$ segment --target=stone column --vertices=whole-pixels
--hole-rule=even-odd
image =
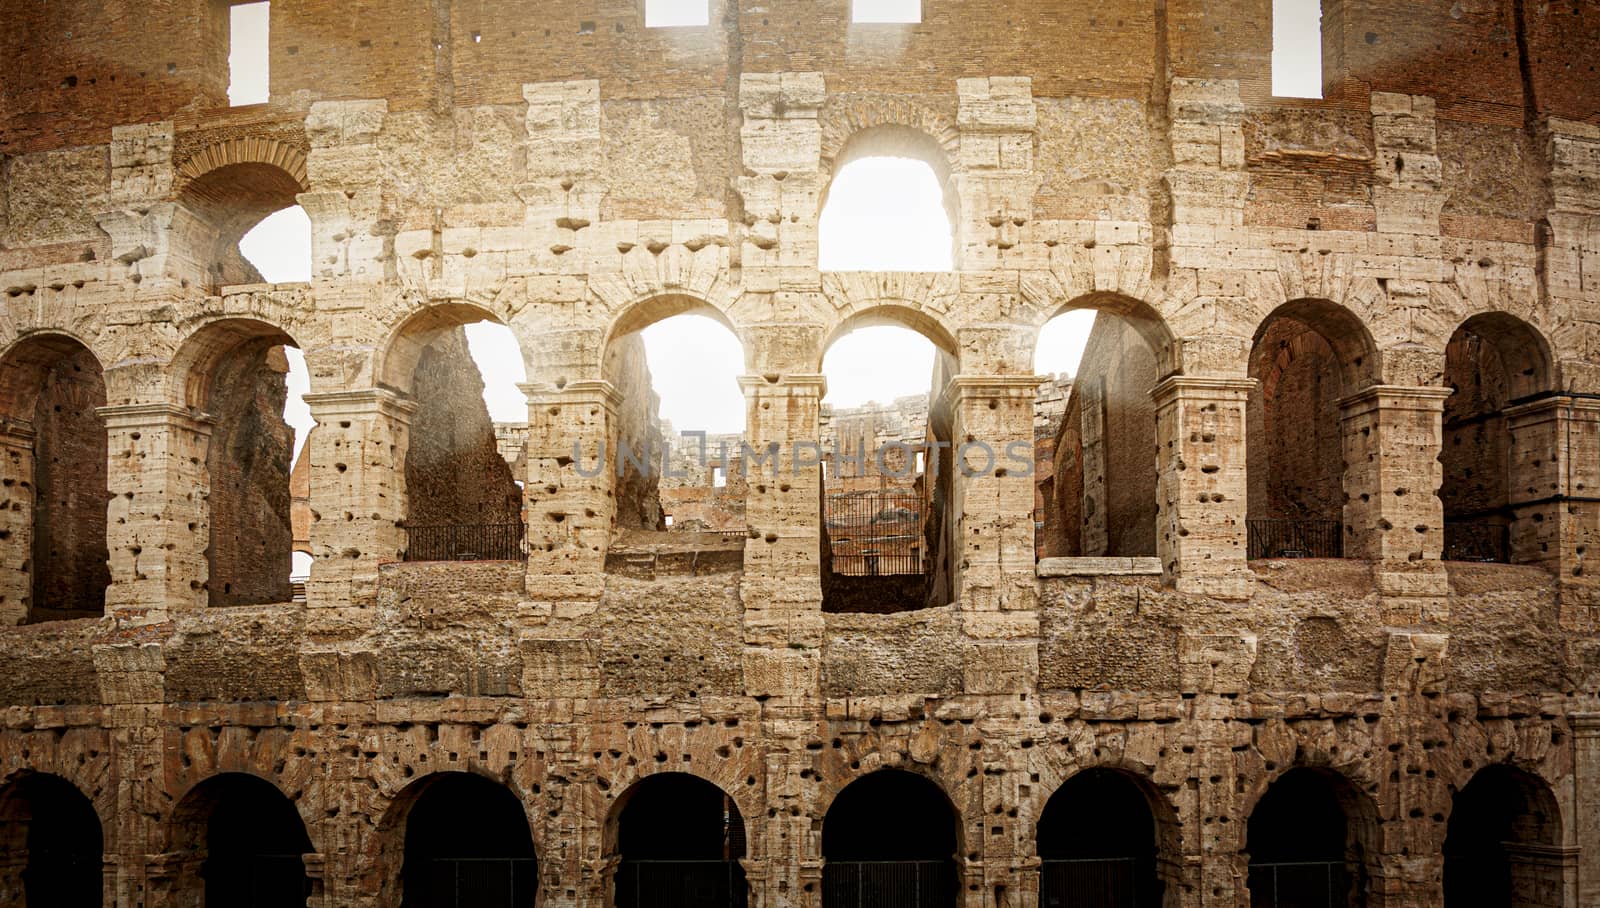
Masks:
[[[1575,905],[1600,905],[1600,712],[1572,713],[1569,717],[1573,739],[1573,803],[1575,812],[1571,825],[1573,832],[1569,844],[1577,847],[1577,870],[1578,890]]]
[[[967,642],[964,657],[964,689],[969,693],[1008,693],[1030,691],[1036,686],[1038,670],[1038,611],[1032,515],[1034,484],[1032,460],[1034,402],[1041,378],[1030,375],[956,375],[945,393],[952,416],[954,514],[958,514],[949,552]]]
[[[612,384],[603,380],[573,381],[561,387],[537,382],[521,385],[529,406],[524,494],[528,549],[527,594],[537,601],[597,600],[604,588],[604,569],[616,508],[614,492],[619,461],[617,415],[620,398]]]
[[[1443,543],[1443,507],[1437,493],[1441,483],[1442,405],[1451,392],[1445,387],[1370,386],[1340,402],[1344,460],[1344,557],[1379,561],[1375,576],[1388,624],[1404,625],[1447,619],[1447,580],[1441,562]]]
[[[0,549],[4,554],[0,559],[0,626],[21,624],[27,620],[32,594],[32,571],[33,520],[35,508],[34,475],[34,454],[35,434],[30,423],[16,419],[0,418],[0,500],[5,506],[0,512]]]
[[[403,527],[407,504],[404,474],[411,418],[417,406],[386,390],[376,388],[305,395],[305,400],[318,427],[310,434],[303,456],[310,457],[310,540],[314,562],[307,587],[307,605],[313,609],[348,609],[356,612],[374,605],[380,564],[401,560],[406,543]]]
[[[213,422],[209,418],[168,403],[107,406],[98,410],[108,433],[108,484],[111,495],[107,524],[111,579],[106,596],[107,612],[126,620],[162,620],[167,609],[205,608],[207,600],[209,525],[209,481],[205,467]]]
[[[1162,381],[1152,392],[1157,411],[1158,509],[1158,549],[1165,582],[1182,591],[1228,599],[1247,599],[1254,591],[1254,574],[1248,568],[1246,520],[1247,511],[1246,412],[1253,379],[1174,376]]]
[[[1590,575],[1584,564],[1591,542],[1600,542],[1600,400],[1559,394],[1509,407],[1504,411],[1510,440],[1508,496],[1514,515],[1511,533],[1512,562],[1543,564],[1567,582]]]

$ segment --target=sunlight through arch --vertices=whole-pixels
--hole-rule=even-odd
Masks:
[[[953,233],[943,189],[933,167],[923,160],[901,157],[874,156],[857,158],[844,165],[834,177],[819,222],[819,266],[822,271],[892,271],[943,272],[953,270]]]

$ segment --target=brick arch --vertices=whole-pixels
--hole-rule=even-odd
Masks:
[[[391,794],[383,791],[384,785],[379,783],[379,805],[371,812],[376,817],[374,834],[367,837],[360,856],[358,873],[365,891],[377,893],[376,905],[392,906],[399,904],[403,885],[403,868],[407,834],[407,821],[412,810],[433,784],[446,777],[468,777],[503,788],[518,804],[528,828],[528,834],[538,868],[539,878],[544,879],[555,863],[541,844],[539,816],[545,811],[534,811],[538,798],[530,797],[526,786],[511,769],[497,774],[475,765],[415,774],[408,760],[399,771],[389,766],[390,782],[401,781],[406,783]]]
[[[968,824],[973,823],[975,829],[986,821],[986,817],[963,808],[963,801],[970,793],[968,785],[982,785],[979,753],[969,747],[979,739],[968,736],[970,726],[947,727],[942,724],[925,723],[919,737],[925,737],[930,750],[940,757],[927,765],[897,749],[887,749],[882,745],[889,743],[876,736],[840,741],[842,747],[823,749],[813,762],[811,773],[815,783],[814,796],[809,805],[812,819],[820,824],[841,792],[855,782],[882,770],[900,770],[918,775],[933,784],[943,795],[953,812],[959,855],[981,848],[982,836],[969,835]],[[981,812],[981,804],[973,808]]]
[[[1379,784],[1372,774],[1371,761],[1338,764],[1334,754],[1317,749],[1302,748],[1298,752],[1298,759],[1271,772],[1258,773],[1240,798],[1235,834],[1242,854],[1249,848],[1250,823],[1266,795],[1278,781],[1293,772],[1309,772],[1322,779],[1345,817],[1347,853],[1352,842],[1360,847],[1360,856],[1366,880],[1352,882],[1352,890],[1367,908],[1382,908],[1385,899],[1381,887],[1373,884],[1382,876],[1383,839],[1380,827],[1386,822],[1379,809],[1375,794]]]
[[[881,96],[834,95],[818,115],[821,134],[820,163],[820,184],[826,186],[844,163],[861,154],[861,147],[893,148],[920,145],[923,152],[913,155],[899,155],[923,158],[930,149],[937,149],[940,159],[927,161],[942,179],[948,178],[959,158],[960,132],[953,120],[944,114],[909,98],[892,98]],[[921,139],[913,139],[910,134],[918,134]]]
[[[613,845],[611,834],[630,793],[643,781],[658,775],[676,773],[694,776],[719,789],[730,797],[746,823],[746,837],[753,844],[764,832],[757,820],[764,812],[765,752],[748,744],[734,750],[721,743],[729,736],[715,730],[715,723],[698,726],[698,733],[684,728],[686,753],[694,759],[686,763],[672,756],[664,764],[656,760],[656,754],[667,752],[653,736],[648,745],[635,739],[619,758],[598,765],[596,783],[585,787],[584,807],[586,820],[607,831],[605,847]],[[746,784],[751,777],[756,780],[754,785]]]
[[[33,733],[35,737],[46,736],[53,740],[50,746],[27,746],[28,755],[25,761],[21,758],[21,749],[30,742],[23,740],[14,741],[16,748],[12,753],[0,753],[0,801],[12,784],[29,775],[48,775],[64,780],[86,798],[94,808],[101,825],[103,850],[107,853],[115,851],[118,829],[118,789],[109,739],[97,729],[71,729],[59,736],[49,731]],[[80,763],[78,757],[92,751],[97,755]]]
[[[1255,329],[1251,350],[1252,374],[1267,363],[1257,361],[1263,351],[1258,348],[1274,324],[1282,320],[1290,320],[1319,335],[1334,352],[1344,393],[1349,394],[1382,380],[1382,358],[1367,323],[1355,312],[1333,300],[1314,298],[1295,299],[1276,307],[1262,319]]]
[[[306,152],[296,145],[276,139],[261,137],[239,137],[224,140],[205,146],[179,163],[176,168],[178,180],[177,189],[181,192],[187,188],[189,183],[223,167],[245,164],[267,165],[282,171],[299,184],[302,192],[309,188]]]
[[[191,777],[190,784],[176,797],[172,799],[171,806],[161,821],[166,828],[167,848],[175,850],[193,830],[185,828],[198,822],[205,798],[209,791],[230,778],[253,780],[269,786],[289,805],[295,810],[314,852],[319,851],[314,832],[320,832],[321,813],[310,804],[303,786],[287,792],[280,782],[287,777],[285,772],[262,771],[262,767],[241,765],[233,768],[214,767],[213,771],[200,778]]]
[[[965,863],[961,858],[972,844],[967,834],[965,818],[951,787],[945,784],[938,773],[913,762],[890,763],[883,760],[880,752],[861,759],[861,768],[846,779],[836,779],[844,784],[832,785],[826,799],[819,798],[816,808],[821,824],[821,835],[826,835],[828,817],[844,791],[860,783],[868,783],[874,777],[884,773],[901,773],[921,780],[929,786],[930,793],[937,793],[948,810],[955,843],[955,857],[958,869]]]
[[[1451,343],[1468,334],[1478,337],[1492,347],[1506,373],[1510,398],[1516,399],[1560,388],[1560,365],[1545,334],[1524,319],[1507,312],[1491,310],[1472,315],[1457,325],[1447,339]]]
[[[603,794],[609,802],[599,816],[603,855],[608,858],[620,853],[619,837],[621,817],[643,783],[653,779],[680,776],[694,779],[728,797],[733,804],[744,830],[746,849],[744,857],[748,859],[757,850],[751,847],[760,832],[761,805],[743,783],[744,774],[722,771],[728,764],[736,762],[754,774],[756,758],[738,761],[719,761],[718,771],[708,775],[695,769],[679,768],[658,768],[635,773],[626,786],[619,786],[614,779],[608,781],[608,788]],[[641,761],[629,769],[645,766]],[[755,748],[744,748],[746,752],[754,753]]]

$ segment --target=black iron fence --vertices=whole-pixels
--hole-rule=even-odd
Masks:
[[[533,908],[537,888],[536,863],[533,858],[437,858],[429,861],[422,899],[414,903],[408,897],[406,905],[416,904],[420,908]]]
[[[823,904],[831,908],[954,908],[957,901],[957,879],[954,861],[900,861],[866,862],[828,861],[823,867]]]
[[[526,559],[525,526],[519,522],[503,524],[472,524],[406,525],[408,541],[404,561],[443,561],[460,560],[513,561]]]
[[[878,489],[865,491],[833,492],[826,494],[824,518],[829,539],[833,573],[858,576],[919,574],[924,572],[923,503],[919,493],[910,489]]]
[[[1510,563],[1509,525],[1499,523],[1446,521],[1444,525],[1444,560]]]
[[[619,865],[615,879],[615,908],[745,908],[747,901],[747,887],[742,866],[735,860],[624,860]]]
[[[1136,857],[1097,859],[1045,859],[1041,862],[1039,896],[1039,908],[1147,908],[1141,899],[1139,875],[1142,862]]]
[[[1248,519],[1247,524],[1248,558],[1253,560],[1272,558],[1343,558],[1341,522],[1336,520],[1306,519]]]
[[[1250,863],[1248,880],[1252,908],[1347,908],[1350,879],[1345,863],[1341,861],[1295,862]]]

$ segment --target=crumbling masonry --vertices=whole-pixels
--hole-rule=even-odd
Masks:
[[[242,893],[321,908],[415,905],[461,859],[499,862],[520,906],[605,906],[646,891],[645,866],[701,841],[753,907],[832,906],[872,861],[923,861],[929,904],[1016,908],[1054,904],[1075,860],[1115,861],[1147,905],[1246,906],[1309,865],[1351,906],[1600,906],[1600,587],[1590,564],[1600,532],[1600,7],[1588,0],[1323,0],[1324,100],[1271,98],[1269,0],[924,0],[920,25],[851,25],[847,0],[710,0],[710,26],[647,30],[637,0],[275,2],[271,10],[271,103],[227,108],[227,3],[193,0],[131,5],[0,0],[0,905],[245,905]],[[1106,381],[1078,375],[1065,408],[1036,559],[1035,478],[1018,469],[952,477],[940,605],[889,614],[823,611],[818,471],[792,468],[792,442],[817,438],[825,346],[855,325],[891,320],[926,334],[954,367],[936,391],[949,439],[1035,445],[1034,337],[1051,316],[1084,306],[1107,316],[1085,365],[1135,362]],[[636,331],[691,310],[719,317],[745,346],[748,443],[781,448],[779,473],[742,483],[743,537],[652,534],[662,504],[649,481],[591,469],[600,444],[647,432]],[[833,174],[854,157],[918,156],[942,179],[957,245],[952,273],[818,273],[817,219]],[[511,327],[527,361],[528,425],[510,476],[460,369],[458,327],[488,318]],[[302,600],[288,586],[291,525],[281,355],[290,344],[305,352],[315,421],[299,496],[314,566]],[[267,213],[299,203],[311,217],[314,276],[309,284],[262,285],[236,244]],[[473,515],[525,524],[526,558],[416,561],[410,526]],[[470,453],[454,475],[436,430]]]

